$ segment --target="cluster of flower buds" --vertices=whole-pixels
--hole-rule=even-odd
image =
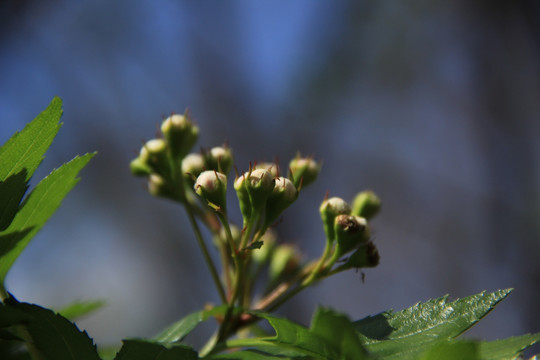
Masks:
[[[180,172],[182,161],[187,154],[194,145],[197,140],[199,131],[197,126],[193,124],[188,113],[183,115],[175,114],[167,118],[162,122],[161,129],[164,138],[153,139],[146,142],[142,147],[137,157],[131,161],[130,166],[132,173],[137,176],[144,176],[148,178],[148,182],[149,192],[154,195],[168,198],[182,202],[184,198],[184,194]]]
[[[320,213],[327,239],[327,247],[332,249],[332,255],[326,267],[329,268],[333,266],[337,260],[348,254],[353,253],[349,257],[338,269],[343,270],[350,268],[374,267],[378,264],[379,260],[378,252],[370,237],[370,232],[368,221],[379,211],[381,204],[379,199],[372,191],[364,191],[356,195],[352,207],[345,201],[342,198],[334,197],[324,200],[320,207]],[[326,252],[330,255],[330,250]]]

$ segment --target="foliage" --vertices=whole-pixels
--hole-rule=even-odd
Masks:
[[[78,156],[52,172],[25,197],[32,176],[60,128],[61,100],[55,97],[48,108],[0,148],[0,359],[113,359],[117,360],[220,359],[469,359],[515,359],[525,349],[540,340],[540,333],[489,342],[465,340],[457,337],[479,321],[510,293],[511,289],[482,293],[450,302],[447,296],[427,301],[398,312],[388,311],[356,321],[330,308],[319,307],[314,314],[309,328],[271,313],[299,292],[334,274],[354,268],[375,267],[378,263],[379,253],[370,235],[370,220],[380,209],[380,199],[371,191],[360,192],[350,204],[338,197],[323,199],[320,210],[327,245],[318,259],[302,263],[299,250],[289,244],[279,244],[271,225],[296,201],[302,190],[316,179],[321,167],[315,160],[297,155],[289,164],[287,176],[282,176],[277,163],[250,164],[247,171],[235,177],[234,186],[242,216],[241,227],[233,225],[228,216],[226,198],[228,176],[233,164],[232,152],[227,146],[215,147],[201,153],[189,153],[196,142],[199,130],[187,114],[172,116],[164,120],[162,127],[163,138],[148,141],[131,164],[132,173],[147,178],[149,193],[177,202],[184,207],[222,303],[190,314],[174,323],[153,339],[126,339],[118,351],[98,350],[86,332],[79,330],[72,321],[103,306],[99,301],[75,303],[57,312],[32,304],[20,302],[5,289],[4,280],[10,268],[29,242],[59,206],[62,200],[78,181],[77,175],[94,154]],[[202,349],[193,349],[183,341],[199,324],[210,319],[216,319],[220,326]],[[220,265],[216,266],[209,255],[211,251],[199,228],[205,225],[214,236],[211,243],[220,256]],[[258,325],[265,321],[274,333],[264,333]]]

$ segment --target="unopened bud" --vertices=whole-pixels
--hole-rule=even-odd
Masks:
[[[337,216],[342,214],[349,215],[351,211],[350,206],[342,199],[337,197],[333,197],[323,201],[319,209],[324,228],[328,241],[332,241],[335,240],[334,222],[336,217]]]
[[[233,157],[230,148],[226,147],[214,147],[204,156],[205,162],[205,166],[207,170],[215,170],[227,175],[231,169],[233,164]]]
[[[180,159],[187,155],[196,142],[197,140],[199,131],[197,126],[192,123],[188,114],[184,115],[175,114],[165,119],[161,126],[161,130],[170,148],[171,155],[176,159]]]
[[[353,201],[352,206],[352,214],[357,216],[361,216],[369,220],[375,216],[380,210],[381,206],[381,202],[378,196],[374,192],[370,191],[363,191],[356,195]]]
[[[191,153],[186,156],[182,161],[182,165],[181,169],[184,179],[188,185],[193,186],[195,182],[194,178],[198,177],[204,170],[204,160],[202,155],[197,153]]]
[[[226,211],[226,200],[227,178],[224,174],[214,171],[204,171],[198,176],[194,186],[196,193],[208,202],[208,204],[216,210]]]
[[[249,220],[251,216],[252,210],[249,194],[247,190],[246,184],[247,178],[246,180],[246,175],[242,175],[235,180],[234,185],[239,203],[239,205],[243,218],[244,227]]]
[[[244,174],[246,179],[244,183],[250,199],[252,210],[258,211],[264,206],[266,201],[268,197],[272,192],[274,188],[274,180],[271,174],[268,170],[260,169],[256,169],[252,171]]]
[[[273,190],[266,202],[265,227],[270,226],[281,214],[289,206],[298,198],[298,191],[292,182],[288,178],[280,177],[275,180],[275,185]]]
[[[359,247],[340,268],[342,270],[353,268],[366,268],[375,267],[379,264],[380,256],[378,250],[374,244],[371,241]]]
[[[176,193],[174,188],[164,178],[154,173],[149,176],[148,181],[148,190],[151,195],[159,197],[162,197],[182,202],[182,199],[178,193]]]
[[[293,246],[287,244],[283,244],[276,247],[271,260],[269,268],[269,275],[272,282],[294,274],[298,269],[300,261],[299,257],[296,250]]]
[[[255,263],[261,264],[265,263],[270,260],[276,246],[276,234],[272,230],[268,230],[260,239],[263,243],[262,248],[252,250],[252,258]]]
[[[334,229],[337,243],[336,250],[340,256],[341,256],[353,250],[368,241],[367,226],[367,222],[365,218],[349,215],[338,215],[335,219],[335,224]]]
[[[255,169],[263,169],[267,170],[271,173],[272,177],[276,178],[280,176],[279,172],[279,168],[277,164],[275,163],[265,162],[261,162],[263,163],[258,163],[255,165]]]
[[[304,158],[298,155],[289,164],[290,171],[291,173],[289,177],[293,180],[294,185],[298,188],[301,182],[303,187],[313,183],[316,179],[320,171],[320,165],[310,157]]]
[[[130,169],[133,175],[138,176],[147,176],[151,174],[152,170],[150,166],[146,163],[139,157],[137,157],[130,162]]]
[[[153,139],[146,142],[141,149],[139,156],[140,162],[145,164],[151,169],[152,173],[156,173],[164,176],[168,176],[169,172],[169,162],[167,156],[167,143],[162,139]]]

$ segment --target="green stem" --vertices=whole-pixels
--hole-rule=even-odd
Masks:
[[[314,282],[319,274],[327,259],[332,249],[332,241],[331,241],[327,239],[326,245],[323,253],[320,259],[315,268],[307,278],[303,281],[302,286],[307,286]]]
[[[190,207],[186,205],[186,211],[192,227],[195,233],[198,244],[203,254],[206,263],[209,269],[213,280],[220,297],[223,304],[227,303],[227,298],[215,266],[210,256],[207,248],[203,240],[200,230],[192,212]]]

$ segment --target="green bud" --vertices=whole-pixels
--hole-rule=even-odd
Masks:
[[[207,170],[214,170],[218,171],[227,175],[230,171],[232,167],[233,163],[233,157],[230,148],[226,147],[213,147],[204,157],[205,161],[205,165]]]
[[[379,264],[380,256],[378,250],[373,243],[370,241],[365,244],[359,247],[348,259],[343,265],[339,267],[340,270],[344,270],[352,268],[366,268],[375,267]]]
[[[351,211],[350,206],[342,199],[337,197],[333,197],[323,201],[319,209],[324,228],[328,241],[332,241],[335,240],[334,223],[336,216],[343,214],[349,215]]]
[[[138,176],[148,176],[151,174],[152,170],[150,166],[146,163],[139,157],[137,157],[130,162],[130,169],[133,175]]]
[[[352,214],[357,216],[361,216],[369,220],[375,216],[380,210],[381,206],[381,202],[378,196],[374,192],[370,191],[364,191],[357,194],[353,201],[352,206]]]
[[[202,155],[197,153],[191,153],[186,156],[182,161],[182,165],[181,169],[184,180],[188,185],[193,186],[195,182],[194,178],[198,177],[205,169],[204,164],[204,160]]]
[[[220,210],[224,212],[226,211],[226,200],[227,178],[225,175],[216,171],[204,171],[198,176],[194,186],[196,192],[199,196],[207,201],[209,205],[217,211]]]
[[[148,179],[148,190],[151,195],[158,197],[162,197],[177,201],[182,202],[181,196],[177,193],[175,191],[174,187],[163,178],[159,175],[155,174],[151,174]]]
[[[298,254],[296,250],[292,245],[287,244],[283,244],[276,247],[270,262],[269,271],[270,281],[273,282],[286,277],[292,275],[297,271],[299,267],[300,261]]]
[[[234,183],[234,187],[236,191],[240,209],[243,217],[244,227],[246,225],[251,216],[252,211],[250,198],[247,189],[246,184],[247,178],[246,180],[246,175],[242,175],[236,179]]]
[[[259,239],[263,242],[263,246],[259,249],[252,250],[252,258],[255,263],[260,264],[265,263],[270,260],[276,246],[276,239],[277,237],[274,231],[268,229],[263,236]]]
[[[266,201],[268,197],[272,192],[274,188],[274,179],[269,171],[264,169],[256,169],[252,171],[245,173],[244,176],[247,179],[244,183],[250,199],[251,205],[253,211],[258,211],[264,206]]]
[[[169,117],[164,120],[161,126],[161,130],[169,146],[171,154],[175,159],[180,159],[187,155],[197,141],[199,130],[197,126],[192,123],[188,113],[184,115],[175,114]]]
[[[146,164],[150,168],[152,173],[156,173],[164,176],[168,176],[169,172],[169,163],[167,155],[167,143],[162,139],[153,139],[146,142],[141,149],[139,155],[140,163]]]
[[[368,241],[367,223],[366,219],[358,216],[346,215],[339,215],[335,217],[334,229],[337,243],[336,249],[339,257],[353,250]]]
[[[288,178],[280,177],[275,180],[275,185],[273,190],[267,200],[266,205],[265,223],[264,228],[270,226],[281,214],[289,206],[298,198],[298,191],[292,182]]]
[[[279,173],[279,168],[277,164],[276,163],[264,162],[255,165],[255,169],[264,169],[269,171],[274,178],[276,178],[280,176]]]
[[[299,187],[301,182],[303,187],[313,183],[316,179],[320,171],[320,165],[310,157],[306,158],[301,157],[299,153],[290,163],[289,166],[290,172],[289,177],[297,188]]]

